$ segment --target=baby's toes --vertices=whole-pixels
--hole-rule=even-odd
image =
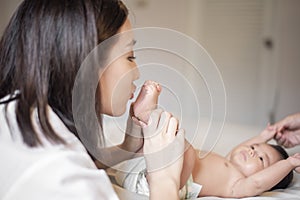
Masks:
[[[147,82],[144,86],[145,90],[148,95],[152,95],[154,97],[158,97],[159,93],[160,95],[161,90],[161,86],[157,83],[153,81],[149,82]]]

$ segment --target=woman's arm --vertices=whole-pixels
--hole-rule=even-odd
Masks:
[[[158,108],[157,110],[153,111],[151,115],[151,123],[147,126],[143,128],[144,133],[145,137],[143,149],[147,167],[147,178],[150,188],[150,200],[165,199],[179,200],[180,175],[182,170],[184,149],[184,130],[177,130],[178,126],[178,122],[170,113],[164,112]]]
[[[100,169],[105,169],[109,167],[113,166],[121,162],[132,158],[137,156],[141,156],[142,154],[137,152],[142,150],[144,139],[143,140],[142,128],[138,125],[137,124],[137,120],[133,117],[129,116],[127,121],[127,125],[124,140],[121,144],[114,146],[106,148],[104,148],[100,150],[101,156],[98,156],[98,158],[103,158],[103,159],[95,161],[96,166]]]

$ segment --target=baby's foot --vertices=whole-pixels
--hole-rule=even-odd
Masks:
[[[142,87],[142,88],[136,100],[133,105],[133,109],[134,115],[137,119],[147,124],[152,110],[154,110],[157,106],[158,101],[158,97],[161,91],[161,86],[157,83],[153,81],[146,81]]]

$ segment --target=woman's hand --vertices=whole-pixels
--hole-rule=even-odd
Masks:
[[[148,176],[147,177],[150,187],[150,199],[179,199],[180,174],[182,170],[184,149],[184,131],[182,130],[177,131],[178,129],[178,121],[169,113],[158,109],[153,111],[150,117],[149,124],[145,127],[143,129],[145,139],[144,140],[144,155],[146,160]],[[164,191],[164,187],[166,192],[164,193],[160,191]]]
[[[148,122],[151,112],[157,107],[158,97],[161,91],[161,88],[159,84],[153,81],[148,80],[144,83],[138,96],[135,102],[131,104],[130,110],[129,117],[127,121],[127,126],[124,141],[121,148],[127,151],[136,153],[142,151],[144,140],[142,131],[141,126],[146,126]]]
[[[126,128],[124,140],[122,144],[121,143],[121,148],[126,151],[130,152],[137,153],[141,151],[144,143],[144,137],[142,131],[142,129],[139,123],[141,123],[135,117],[133,114],[133,103],[130,108],[130,112],[129,116],[127,120],[127,126]]]

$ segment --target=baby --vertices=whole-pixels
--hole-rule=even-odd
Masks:
[[[199,158],[199,151],[190,146],[185,153],[185,159],[181,177],[181,184],[182,186],[191,174],[194,182],[203,186],[198,196],[209,196],[230,197],[239,198],[259,195],[264,192],[273,189],[286,188],[292,180],[293,176],[293,169],[300,173],[300,153],[289,157],[285,150],[279,146],[267,144],[267,142],[273,138],[276,133],[276,131],[268,127],[258,135],[242,143],[231,150],[225,158],[215,153],[210,152],[202,159]]]
[[[215,153],[210,152],[203,158],[199,158],[200,151],[195,149],[186,141],[187,147],[184,156],[184,162],[181,177],[181,192],[183,198],[208,196],[229,197],[233,197],[238,198],[258,195],[267,190],[287,187],[293,178],[293,169],[299,173],[300,171],[300,153],[289,157],[285,150],[279,146],[266,143],[273,138],[277,131],[268,127],[258,135],[242,143],[230,151],[225,158]],[[132,166],[136,169],[139,169],[139,173],[126,173],[122,172],[118,173],[116,178],[118,183],[122,186],[134,192],[145,194],[149,194],[147,182],[146,167],[143,159],[140,158],[123,163],[124,171],[130,171]],[[145,83],[139,96],[133,107],[134,113],[141,126],[147,126],[151,110],[155,108],[157,104],[157,99],[161,89],[159,85],[150,81]]]

